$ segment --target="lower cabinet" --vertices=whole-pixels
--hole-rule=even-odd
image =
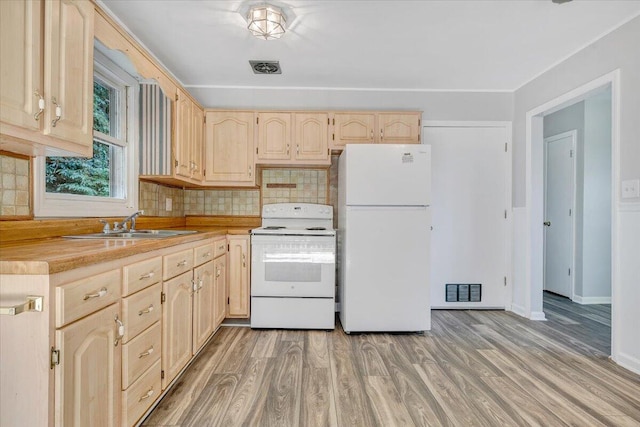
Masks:
[[[228,296],[227,317],[234,318],[249,318],[250,314],[250,252],[250,236],[246,235],[228,235],[229,251],[228,276]]]
[[[116,303],[71,324],[56,330],[57,355],[61,355],[60,362],[55,371],[56,425],[80,427],[87,426],[120,426],[121,403],[120,399],[121,387],[121,355],[119,323],[120,304]]]
[[[194,356],[204,344],[214,331],[214,308],[215,302],[214,273],[214,262],[210,261],[194,269],[193,319],[193,328],[192,353]]]
[[[171,382],[192,357],[192,272],[189,271],[163,283],[163,320],[162,369],[163,373],[162,384],[163,390]]]
[[[216,238],[192,242],[50,275],[1,275],[0,301],[11,301],[24,295],[41,295],[44,300],[43,312],[4,317],[0,323],[0,359],[2,363],[0,374],[0,425],[69,426],[134,426],[218,328],[227,315],[248,316],[248,284],[249,236],[220,236]],[[227,251],[228,245],[235,249],[230,257]],[[233,310],[228,311],[228,301],[233,301]],[[233,274],[229,275],[229,265],[233,266]],[[228,289],[234,293],[229,298]]]

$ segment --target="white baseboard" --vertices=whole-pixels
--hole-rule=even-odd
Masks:
[[[526,314],[525,308],[521,306],[514,303],[512,303],[510,309],[507,311],[510,311],[522,317],[527,317]]]
[[[531,312],[531,314],[529,317],[530,320],[539,321],[545,321],[547,320],[544,312],[540,311],[541,312]]]
[[[613,361],[624,368],[629,370],[635,373],[640,375],[640,359],[635,358],[631,356],[624,354],[618,354],[616,358],[612,357]]]
[[[584,305],[595,304],[611,304],[611,297],[583,297],[575,295],[573,298],[573,302]]]

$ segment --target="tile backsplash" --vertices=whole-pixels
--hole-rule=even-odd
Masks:
[[[328,171],[325,169],[264,169],[262,172],[262,200],[263,204],[279,203],[313,203],[326,204],[328,201]]]
[[[139,209],[144,211],[146,216],[177,217],[181,217],[185,215],[184,202],[184,189],[178,188],[170,187],[148,182],[141,181],[139,185]],[[167,199],[171,199],[171,210],[167,211]]]
[[[31,187],[30,178],[30,160],[22,158],[13,157],[5,155],[0,155],[0,216],[31,216],[31,202],[30,191]]]
[[[212,190],[187,189],[184,193],[185,215],[193,215],[260,216],[260,194],[259,190],[252,189],[244,190]]]

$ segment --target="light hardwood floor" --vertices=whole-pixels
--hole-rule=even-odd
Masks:
[[[545,295],[545,308],[549,322],[532,322],[507,312],[493,311],[433,311],[433,329],[421,336],[413,334],[346,334],[338,327],[334,332],[316,331],[253,330],[247,328],[223,327],[143,424],[147,426],[407,426],[417,425],[446,426],[603,426],[640,426],[640,377],[608,361],[607,307],[576,307],[554,295]]]

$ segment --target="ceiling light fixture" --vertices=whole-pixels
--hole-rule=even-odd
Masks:
[[[255,36],[264,40],[279,39],[285,32],[286,28],[286,18],[282,10],[275,6],[267,4],[260,4],[250,8],[247,16],[248,30]]]

